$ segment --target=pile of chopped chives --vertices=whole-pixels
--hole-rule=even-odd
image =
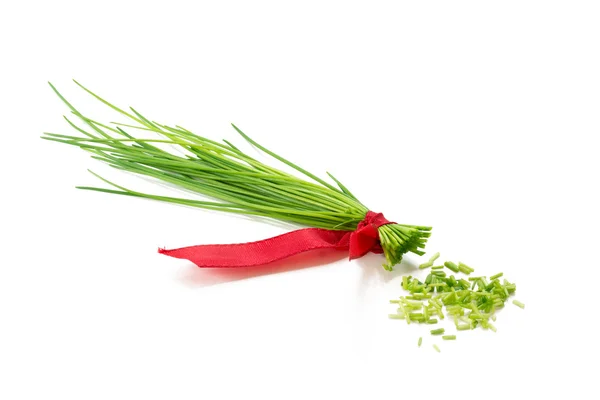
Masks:
[[[504,306],[509,297],[515,293],[516,285],[504,279],[501,283],[502,273],[498,273],[487,278],[483,276],[465,278],[446,274],[445,268],[455,273],[470,275],[474,269],[460,262],[456,264],[449,261],[437,266],[432,265],[441,255],[437,252],[430,260],[420,265],[420,269],[432,268],[423,282],[411,276],[402,276],[402,287],[411,294],[389,302],[398,305],[396,314],[389,314],[389,318],[406,320],[407,324],[415,323],[436,324],[447,316],[453,320],[457,331],[472,330],[479,326],[484,329],[489,329],[496,332],[496,328],[490,321],[496,321],[495,313]],[[431,335],[439,336],[446,332],[443,328],[430,330]],[[444,335],[442,340],[456,340],[456,335]],[[514,299],[512,303],[521,308],[526,305]]]

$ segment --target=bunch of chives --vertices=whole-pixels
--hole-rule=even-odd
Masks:
[[[180,126],[168,126],[147,118],[132,108],[127,111],[112,104],[76,82],[81,88],[129,121],[128,123],[102,123],[85,116],[63,97],[51,83],[53,90],[79,120],[79,125],[65,117],[70,126],[77,132],[77,136],[52,133],[44,133],[44,139],[76,146],[92,154],[93,158],[104,162],[117,169],[157,179],[209,198],[209,200],[163,196],[131,190],[92,173],[113,188],[106,188],[82,186],[77,188],[82,189],[149,199],[213,210],[271,218],[307,226],[329,229],[353,231],[364,218],[368,209],[332,174],[328,173],[334,184],[329,183],[260,145],[232,124],[234,129],[248,142],[268,155],[296,170],[310,180],[302,179],[265,164],[249,156],[228,141],[218,142],[195,134]],[[404,254],[410,252],[421,255],[432,228],[424,226],[400,224],[387,224],[378,228],[381,243],[386,259],[384,266],[388,270],[401,261]],[[141,138],[131,134],[132,130],[154,135],[154,138]],[[177,152],[167,151],[165,147],[176,148]]]

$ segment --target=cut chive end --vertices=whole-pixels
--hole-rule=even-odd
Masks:
[[[525,307],[525,304],[517,300],[513,300],[512,303],[517,306],[521,308],[522,309],[526,308]]]

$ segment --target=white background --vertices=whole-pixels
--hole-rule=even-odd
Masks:
[[[88,1],[3,2],[0,8],[0,111],[3,123],[1,148],[0,399],[100,399],[351,398],[447,398],[594,397],[598,348],[596,324],[599,237],[598,138],[600,130],[600,5],[594,1],[248,2]],[[154,119],[180,125],[215,139],[225,138],[241,143],[228,123],[233,122],[261,143],[321,176],[330,170],[373,209],[398,222],[433,225],[434,233],[427,248],[448,260],[463,261],[487,276],[501,271],[518,286],[516,298],[527,304],[524,311],[510,304],[498,315],[497,333],[479,330],[459,334],[456,342],[440,342],[441,353],[434,352],[427,328],[386,319],[394,309],[387,301],[402,294],[399,284],[402,274],[413,274],[420,259],[409,255],[393,274],[381,270],[382,257],[372,254],[353,262],[323,254],[320,263],[293,262],[240,271],[200,270],[188,262],[157,255],[156,248],[256,240],[289,231],[295,227],[148,201],[75,190],[74,185],[100,185],[87,168],[139,189],[176,193],[95,163],[82,150],[40,140],[41,132],[73,133],[60,116],[68,112],[47,86],[48,79],[87,114],[108,121],[116,117],[79,90],[69,79],[74,78],[121,106],[132,105]]]

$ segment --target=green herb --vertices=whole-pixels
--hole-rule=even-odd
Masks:
[[[171,197],[139,192],[112,182],[92,172],[96,177],[113,188],[80,186],[79,189],[150,199],[194,207],[270,218],[320,228],[353,231],[364,218],[368,209],[342,183],[329,173],[331,184],[262,146],[232,124],[235,131],[251,145],[306,177],[302,179],[261,162],[245,153],[228,141],[218,142],[195,134],[180,126],[169,126],[147,118],[133,108],[125,110],[112,104],[76,82],[85,91],[126,119],[126,123],[101,123],[84,115],[62,96],[54,86],[49,85],[79,121],[79,125],[65,117],[66,121],[77,133],[73,135],[45,133],[43,138],[49,140],[78,147],[90,153],[93,158],[104,162],[115,168],[177,186],[189,192],[213,199],[202,200],[186,197]],[[406,252],[424,255],[423,249],[430,234],[431,227],[415,225],[387,224],[378,228],[380,241],[386,260],[384,267],[389,270],[401,261]],[[137,137],[133,130],[153,137]]]
[[[456,273],[460,272],[459,271],[459,267],[454,263],[449,261],[444,263],[444,266],[449,269]]]
[[[499,279],[503,274],[501,273],[491,276],[489,282],[487,278],[483,276],[463,278],[457,279],[453,274],[447,277],[441,274],[439,268],[430,272],[423,282],[411,276],[403,276],[403,288],[409,292],[410,296],[400,297],[399,303],[405,306],[397,309],[403,320],[407,315],[415,310],[419,310],[416,316],[407,318],[413,322],[432,324],[438,323],[438,319],[430,317],[436,316],[440,319],[444,319],[444,312],[453,319],[457,331],[471,330],[479,327],[496,332],[496,327],[489,321],[496,321],[496,311],[504,307],[505,303],[516,290],[516,285],[505,280],[501,283]],[[457,267],[469,273],[474,272],[472,268],[460,263]],[[444,333],[444,329],[440,328],[431,331],[432,335]],[[514,299],[512,303],[524,309],[524,304]]]
[[[443,338],[441,339],[446,340],[456,340],[456,336],[454,335],[445,335],[441,337]]]
[[[525,305],[521,302],[517,300],[513,300],[512,303],[517,306],[521,308],[522,309],[526,308],[525,307]]]
[[[439,353],[441,352],[439,348],[435,343],[433,346],[433,348]]]
[[[440,253],[438,252],[434,254],[429,260],[430,263],[432,263],[436,261],[440,256]]]
[[[421,347],[422,341],[422,337],[419,337],[418,343],[418,347]]]
[[[391,319],[405,319],[405,316],[402,314],[388,314],[388,317]]]
[[[460,272],[461,272],[468,275],[474,271],[474,269],[466,265],[461,262],[459,262],[458,267]]]

